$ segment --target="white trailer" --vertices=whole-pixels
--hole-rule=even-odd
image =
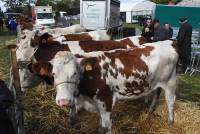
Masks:
[[[119,27],[121,25],[120,16],[120,1],[118,0],[80,0],[80,22],[82,26],[89,30],[93,30],[104,29],[115,28]]]
[[[34,7],[33,5],[33,9],[32,12],[33,10],[32,16],[33,16],[35,20],[35,24],[38,25],[47,25],[51,26],[55,25],[55,20],[53,15],[52,8],[51,6],[36,6]]]

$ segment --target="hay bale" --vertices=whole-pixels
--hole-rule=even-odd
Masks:
[[[200,126],[199,128],[200,120],[200,109],[197,104],[192,102],[188,102],[176,101],[175,110],[175,123],[170,129],[167,124],[167,110],[166,103],[163,95],[159,101],[159,105],[153,114],[149,114],[144,104],[143,99],[139,100],[131,101],[121,101],[117,104],[113,110],[112,116],[113,120],[113,134],[135,134],[133,133],[142,134],[146,133],[167,134],[194,134],[200,132]],[[24,99],[25,113],[26,129],[27,133],[53,133],[64,134],[68,133],[73,134],[94,134],[98,126],[98,117],[96,114],[92,114],[88,112],[82,112],[78,114],[76,124],[74,128],[70,128],[67,121],[69,109],[56,106],[55,101],[55,90],[52,88],[46,91],[40,86],[36,88],[29,90],[25,95]]]

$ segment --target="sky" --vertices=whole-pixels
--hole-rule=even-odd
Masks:
[[[143,1],[146,1],[144,0],[119,0],[121,1],[120,10],[122,12],[126,11],[130,11],[133,7],[135,5]]]
[[[3,3],[2,0],[0,0],[0,6],[1,8],[5,13],[6,9],[4,5],[4,1]]]

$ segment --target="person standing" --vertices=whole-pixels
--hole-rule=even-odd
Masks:
[[[151,38],[153,35],[153,29],[151,25],[151,20],[149,17],[146,21],[146,24],[143,29],[142,32],[141,36],[143,36],[146,40],[148,42],[152,42]]]
[[[183,17],[179,19],[180,26],[177,39],[177,43],[179,56],[180,61],[182,65],[182,71],[185,72],[185,71],[190,64],[191,54],[191,44],[192,30],[192,26],[187,22],[187,18]]]
[[[154,36],[151,37],[151,40],[154,42],[158,41],[162,41],[167,40],[168,34],[167,36],[167,32],[163,25],[161,25],[158,19],[154,19],[153,24],[154,32]]]
[[[167,32],[168,37],[167,38],[167,39],[171,39],[173,36],[173,30],[170,26],[170,24],[166,22],[164,25],[165,28]]]
[[[0,18],[0,31],[3,31],[3,28],[4,22],[2,18]]]
[[[16,18],[12,18],[9,22],[10,30],[11,34],[16,34],[17,23],[15,19]]]

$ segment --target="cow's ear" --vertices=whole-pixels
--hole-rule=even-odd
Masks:
[[[38,46],[39,44],[39,43],[38,39],[34,38],[35,39],[31,39],[31,46],[34,47]]]
[[[30,71],[33,73],[37,74],[41,76],[47,76],[51,74],[53,66],[52,68],[52,65],[48,62],[38,62],[36,63],[32,63],[28,65],[30,66],[28,66]]]
[[[147,43],[146,38],[142,36],[140,37],[139,38],[139,44],[142,45],[146,43]]]
[[[31,73],[40,74],[41,66],[42,65],[38,62],[34,63],[30,63],[28,66],[29,69]]]
[[[41,36],[40,37],[40,44],[38,45],[45,45],[46,44],[48,39],[53,37],[53,36],[47,33],[45,33]]]
[[[39,44],[39,39],[40,37],[38,35],[39,31],[36,31],[35,35],[32,39],[31,37],[31,46],[34,47],[38,46]]]
[[[85,58],[81,61],[81,65],[84,67],[84,71],[90,71],[94,70],[96,62],[97,62],[97,58],[95,57],[91,57],[93,58]]]

